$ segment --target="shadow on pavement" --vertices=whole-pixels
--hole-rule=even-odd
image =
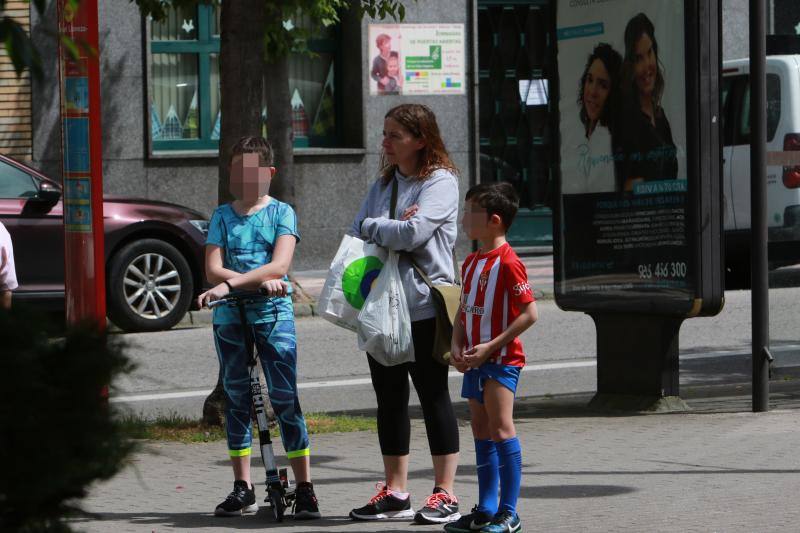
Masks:
[[[267,530],[271,528],[292,529],[306,533],[321,532],[333,527],[342,527],[354,522],[349,516],[343,515],[332,516],[310,521],[306,520],[295,521],[290,517],[279,523],[274,521],[269,510],[265,507],[261,507],[256,515],[251,515],[239,517],[216,517],[212,514],[192,513],[188,512],[184,513],[109,513],[93,514],[69,520],[69,523],[78,526],[83,522],[101,524],[105,521],[114,522],[121,521],[136,526],[145,527],[149,530],[156,531],[162,528],[187,529],[204,528],[222,528],[236,530]],[[408,527],[401,529],[385,529],[381,527],[381,533],[392,533],[404,531],[408,531]],[[395,523],[406,525],[402,520]]]
[[[313,454],[313,461],[315,465],[322,465],[335,462],[343,458],[338,456],[326,455],[321,455]],[[263,461],[257,449],[257,444],[254,444],[253,453],[251,457],[251,466],[254,468],[263,468]],[[289,461],[283,453],[275,456],[277,466],[280,468],[287,468],[290,466]],[[229,459],[222,459],[215,462],[219,466],[229,467],[231,463]],[[257,443],[257,436],[255,440]]]
[[[548,486],[539,486],[521,487],[520,494],[520,498],[527,499],[558,499],[581,498],[609,497],[634,492],[639,490],[633,487],[610,485],[550,485]]]

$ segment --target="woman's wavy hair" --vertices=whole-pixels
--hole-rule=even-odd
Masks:
[[[600,60],[608,73],[610,82],[609,93],[599,120],[600,124],[611,129],[613,120],[616,114],[622,57],[612,46],[606,43],[599,43],[588,57],[584,71],[580,79],[577,102],[580,109],[579,117],[588,133],[589,123],[589,118],[583,104],[584,91],[587,76],[590,69],[595,60]]]
[[[659,58],[658,47],[654,32],[654,26],[650,19],[643,13],[639,13],[630,20],[626,26],[624,34],[625,52],[621,73],[621,85],[623,93],[628,97],[634,97],[638,103],[638,92],[635,87],[634,73],[635,65],[635,47],[637,42],[644,34],[651,39],[656,60],[656,80],[653,95],[654,106],[659,109],[665,85],[665,81],[663,73],[663,66]]]
[[[458,175],[459,171],[451,159],[444,145],[435,115],[431,109],[421,104],[401,104],[391,109],[386,113],[385,118],[391,118],[396,121],[413,136],[424,141],[424,145],[420,150],[420,167],[416,178],[422,180],[427,179],[435,170],[444,169]],[[384,183],[388,183],[394,175],[398,165],[389,164],[382,152],[380,164],[381,168],[380,173]]]

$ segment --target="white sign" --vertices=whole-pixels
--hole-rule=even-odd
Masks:
[[[369,73],[370,95],[412,95],[465,94],[465,24],[370,24],[369,29]]]

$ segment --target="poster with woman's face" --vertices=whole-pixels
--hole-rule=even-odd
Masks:
[[[560,0],[558,7],[557,32],[560,88],[561,186],[563,194],[632,191],[649,183],[686,178],[686,152],[684,38],[684,2],[673,0]]]
[[[557,59],[559,98],[560,181],[561,192],[558,227],[556,302],[564,308],[578,310],[647,310],[651,312],[683,313],[692,301],[696,275],[692,252],[688,184],[696,177],[687,175],[686,75],[684,2],[680,0],[558,0],[557,23]]]

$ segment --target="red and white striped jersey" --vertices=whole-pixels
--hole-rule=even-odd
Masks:
[[[475,253],[468,256],[462,267],[462,286],[460,318],[465,329],[466,335],[465,349],[470,349],[476,345],[488,342],[501,334],[520,314],[518,306],[535,300],[527,278],[526,268],[509,244],[505,244],[485,254]],[[495,363],[521,367],[525,365],[525,355],[521,341],[516,336],[512,341],[490,356],[489,360]]]

